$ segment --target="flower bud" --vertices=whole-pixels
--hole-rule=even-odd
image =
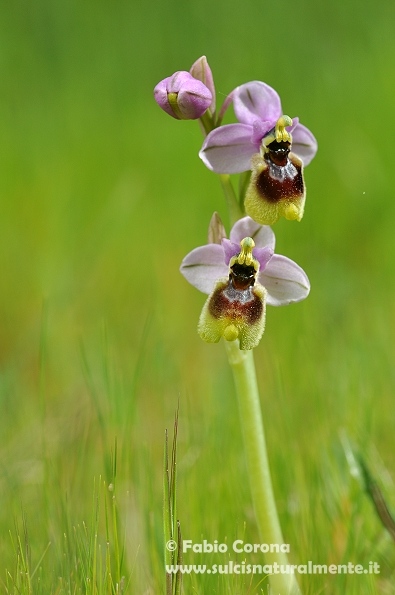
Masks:
[[[214,114],[216,106],[216,99],[214,82],[211,70],[207,60],[206,56],[202,56],[193,64],[190,70],[190,74],[196,79],[201,81],[210,91],[212,95],[212,101],[209,110],[211,114]]]
[[[208,235],[208,244],[221,244],[222,240],[226,237],[226,232],[224,226],[220,217],[218,213],[214,212],[211,219],[209,224]]]
[[[189,73],[185,71],[178,71],[171,76],[161,81],[154,89],[154,97],[159,106],[167,113],[171,116],[177,119],[197,119],[201,117],[211,104],[212,100],[212,94],[205,84],[195,78]]]

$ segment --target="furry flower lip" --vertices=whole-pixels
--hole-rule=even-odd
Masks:
[[[165,112],[174,118],[184,120],[200,118],[212,104],[213,99],[212,94],[208,87],[201,81],[193,77],[189,72],[183,71],[178,71],[171,76],[164,79],[156,85],[154,92],[154,96],[157,103]]]
[[[274,254],[275,240],[274,234],[270,227],[259,225],[248,216],[235,223],[230,233],[230,239],[222,238],[221,243],[212,243],[196,248],[185,257],[181,265],[181,272],[192,285],[209,296],[203,308],[198,325],[198,332],[202,339],[208,342],[218,342],[222,336],[227,340],[239,339],[241,349],[251,349],[258,344],[264,332],[266,304],[278,306],[300,301],[306,298],[310,290],[310,283],[304,271],[295,263],[286,257]]]
[[[256,279],[261,263],[251,255],[255,244],[252,238],[247,237],[242,239],[238,253],[231,258],[229,264],[229,277],[218,280],[201,313],[198,326],[198,335],[207,342],[217,342],[223,337],[229,341],[239,339],[241,349],[251,349],[259,343],[265,328],[266,291]],[[273,255],[273,251],[269,248],[262,264]]]
[[[262,141],[260,152],[251,158],[252,175],[245,196],[244,204],[246,212],[256,221],[263,224],[273,224],[282,216],[289,220],[302,220],[306,196],[303,172],[303,163],[291,150],[293,139],[291,133],[286,130],[286,126],[292,126],[293,122],[290,117],[283,115],[277,122],[273,130],[266,135]]]

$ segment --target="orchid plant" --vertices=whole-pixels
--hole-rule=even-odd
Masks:
[[[279,306],[301,301],[309,295],[310,285],[307,275],[297,264],[288,258],[274,253],[275,237],[270,226],[280,218],[300,221],[303,216],[306,194],[303,170],[315,156],[317,143],[312,133],[296,119],[283,114],[280,99],[276,91],[263,82],[255,81],[240,85],[230,93],[217,113],[214,79],[205,55],[194,63],[189,71],[179,71],[159,83],[154,90],[155,100],[164,111],[176,119],[198,119],[205,136],[199,155],[205,165],[219,176],[224,191],[230,219],[233,225],[228,239],[220,216],[215,212],[209,224],[208,243],[192,250],[182,261],[181,272],[189,283],[208,296],[202,310],[198,324],[198,333],[205,342],[214,343],[224,340],[235,383],[244,438],[247,466],[257,522],[262,540],[267,543],[284,543],[272,488],[252,349],[259,344],[265,329],[266,305]],[[296,595],[301,593],[293,574],[273,574],[269,578],[273,594]],[[243,181],[240,201],[236,195],[229,175],[240,173]],[[267,563],[288,564],[286,553],[267,553]],[[231,103],[238,123],[222,125],[222,121]]]

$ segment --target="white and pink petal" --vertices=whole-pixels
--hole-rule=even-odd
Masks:
[[[266,267],[259,275],[259,282],[267,289],[267,304],[274,306],[279,306],[301,301],[307,297],[310,291],[310,283],[306,274],[301,267],[291,260],[284,256],[278,255],[273,255]]]
[[[256,247],[271,247],[274,251],[275,245],[275,236],[270,226],[263,226],[255,221],[250,217],[247,216],[237,221],[234,225],[230,233],[230,239],[233,243],[240,244],[241,240],[246,237],[250,237],[254,240]]]
[[[256,120],[276,122],[281,115],[281,102],[279,96],[275,90],[265,83],[258,81],[252,81],[236,88],[233,93],[233,99],[234,111],[238,120],[245,124],[253,125]]]
[[[311,131],[303,125],[298,122],[291,130],[292,136],[292,151],[303,161],[303,165],[306,166],[310,163],[316,154],[318,146],[317,141]],[[294,118],[294,122],[298,119]]]
[[[221,240],[221,245],[223,249],[224,257],[224,261],[227,266],[228,266],[231,259],[233,257],[240,253],[241,247],[240,248],[240,243],[235,243],[230,240],[226,238],[225,238]]]
[[[256,151],[255,146],[251,143],[252,127],[244,124],[229,124],[217,128],[208,134],[199,153],[199,156],[207,167],[214,172],[225,174],[240,173],[249,170],[251,166],[250,161],[252,156]]]
[[[220,278],[228,275],[228,267],[225,263],[224,256],[224,251],[221,245],[217,244],[207,244],[191,251],[183,260],[181,264],[180,271],[189,283],[204,293],[210,294],[214,287],[217,280]]]

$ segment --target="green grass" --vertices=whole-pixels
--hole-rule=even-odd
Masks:
[[[139,3],[18,1],[0,7],[0,135],[0,592],[16,594],[164,593],[162,502],[163,435],[171,427],[179,400],[178,472],[178,513],[184,539],[259,542],[249,493],[235,394],[222,345],[203,345],[195,330],[204,299],[178,273],[179,262],[188,251],[205,242],[207,226],[214,209],[227,219],[218,181],[196,158],[202,138],[196,124],[168,119],[155,105],[151,92],[157,81],[206,54],[214,72],[219,98],[247,80],[265,80],[280,92],[285,112],[299,117],[318,137],[319,154],[306,171],[307,193],[306,214],[301,224],[276,223],[277,250],[304,266],[313,287],[308,301],[286,308],[268,309],[265,337],[255,353],[272,474],[282,526],[293,563],[379,562],[380,576],[299,576],[303,594],[393,594],[395,548],[360,480],[351,474],[344,443],[362,455],[394,514],[395,508],[394,395],[395,260],[392,140],[395,134],[391,69],[395,56],[392,30],[395,8],[390,0],[377,5],[335,1],[329,4],[246,2],[155,3],[145,7]],[[192,575],[184,577],[184,593],[252,594],[268,592],[262,577]],[[223,563],[223,555],[185,555],[184,563]],[[248,562],[261,563],[261,555],[248,555]]]

